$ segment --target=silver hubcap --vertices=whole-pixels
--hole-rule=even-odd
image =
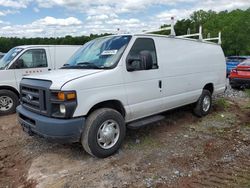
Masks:
[[[209,110],[211,103],[210,97],[209,96],[205,96],[203,100],[203,111],[206,112]]]
[[[13,107],[13,101],[10,97],[6,96],[1,96],[0,99],[0,111],[7,111]]]
[[[97,141],[99,146],[104,149],[109,149],[113,147],[117,142],[119,138],[120,134],[120,130],[119,126],[117,122],[113,120],[108,120],[104,122],[100,127],[97,134]]]

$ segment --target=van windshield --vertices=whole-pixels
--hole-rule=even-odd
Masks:
[[[6,68],[13,59],[24,49],[20,48],[12,48],[8,53],[4,55],[4,56],[0,61],[0,70]]]
[[[123,35],[125,36],[115,36],[100,38],[91,41],[87,43],[69,60],[67,64],[64,65],[63,69],[107,69],[114,68],[117,64],[121,57],[129,42],[131,38],[131,36],[127,36]]]

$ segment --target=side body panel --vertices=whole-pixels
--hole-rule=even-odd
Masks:
[[[156,39],[157,43],[157,47],[159,60],[163,66],[163,76],[162,80],[163,86],[163,105],[165,110],[196,102],[201,94],[203,89],[206,84],[212,83],[214,87],[214,93],[219,93],[225,91],[226,79],[226,67],[224,55],[220,46],[215,44],[205,43],[195,41],[171,38],[160,38],[160,37]]]

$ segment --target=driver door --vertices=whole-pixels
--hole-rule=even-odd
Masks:
[[[15,74],[16,80],[18,87],[20,82],[23,77],[31,74],[35,74],[40,73],[47,72],[49,68],[48,65],[48,61],[45,49],[33,49],[25,51],[16,61],[15,64]]]
[[[126,93],[127,91],[127,98],[131,113],[128,118],[128,121],[130,121],[141,118],[151,115],[155,114],[158,112],[162,111],[162,98],[161,91],[162,93],[161,83],[161,79],[162,75],[161,70],[159,66],[157,58],[157,54],[154,41],[152,38],[137,38],[134,43],[128,54],[127,59],[130,57],[138,57],[142,51],[147,51],[151,53],[153,60],[153,67],[148,70],[144,70],[128,71],[128,66],[124,74]]]

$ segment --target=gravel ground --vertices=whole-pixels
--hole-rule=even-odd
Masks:
[[[165,113],[166,119],[159,122],[137,130],[128,130],[126,138],[122,147],[117,154],[105,159],[96,159],[85,153],[80,144],[58,144],[36,137],[30,137],[23,132],[17,122],[15,115],[0,117],[0,187],[51,187],[55,188],[80,187],[181,187],[250,187],[250,99],[245,92],[233,90],[229,87],[224,95],[215,97],[212,113],[201,119],[192,115],[190,106],[178,109]]]

